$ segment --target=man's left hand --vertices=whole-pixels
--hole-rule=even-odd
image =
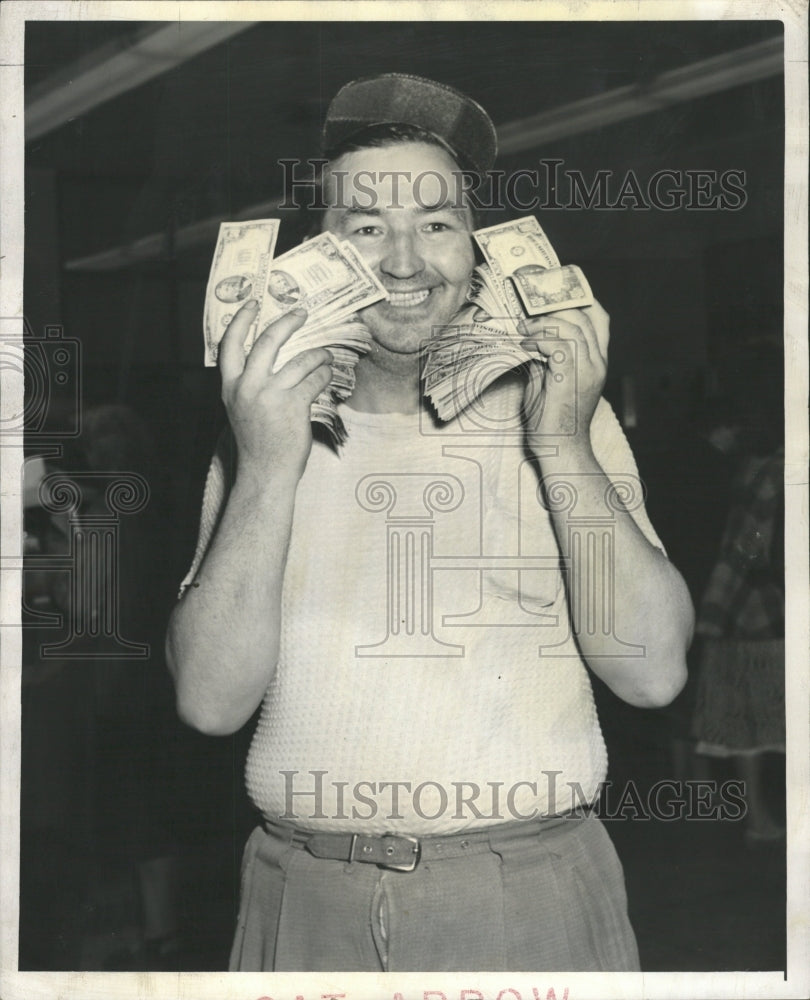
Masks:
[[[538,362],[529,366],[529,375],[524,397],[529,447],[548,443],[548,436],[563,435],[573,442],[588,443],[591,420],[602,392],[607,372],[607,356],[609,337],[609,316],[597,302],[592,306],[581,309],[566,309],[539,317],[523,319],[519,327],[524,336],[522,344],[529,352],[538,354]]]

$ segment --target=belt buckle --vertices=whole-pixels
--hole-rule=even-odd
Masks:
[[[419,839],[409,835],[387,834],[382,839],[392,839],[403,840],[413,845],[411,860],[401,863],[378,862],[378,866],[384,868],[404,872],[413,872],[419,863],[421,855],[421,845]]]

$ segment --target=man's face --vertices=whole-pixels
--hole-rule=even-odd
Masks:
[[[471,212],[459,194],[461,184],[459,168],[450,155],[440,148],[419,141],[349,152],[331,164],[324,188],[328,207],[323,227],[356,246],[390,295],[388,300],[370,306],[360,314],[379,347],[395,355],[417,354],[422,343],[432,335],[433,328],[448,323],[464,302],[474,264]]]

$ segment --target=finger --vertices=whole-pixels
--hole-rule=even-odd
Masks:
[[[578,324],[582,334],[588,357],[595,365],[599,365],[606,366],[606,352],[604,353],[594,324],[590,315],[584,310],[580,310],[580,318]]]
[[[263,381],[272,370],[280,348],[306,321],[307,313],[303,308],[296,308],[268,325],[257,339],[245,365],[244,377],[246,382]]]
[[[534,337],[549,338],[575,335],[584,317],[582,310],[578,309],[561,310],[535,317],[525,317],[518,322],[518,329],[527,339]]]
[[[332,373],[331,366],[325,364],[321,364],[298,384],[297,389],[310,404],[325,390],[332,380]]]
[[[332,354],[325,348],[312,348],[303,352],[283,365],[276,375],[279,387],[283,389],[290,389],[296,386],[320,366],[327,365],[331,373]]]
[[[596,301],[593,306],[573,309],[559,310],[539,318],[556,324],[558,331],[557,336],[565,338],[567,329],[569,336],[577,337],[577,333],[581,333],[586,351],[585,356],[596,363],[600,361],[606,365],[609,336],[609,315]],[[552,336],[547,324],[544,336]]]
[[[223,384],[233,381],[241,375],[245,365],[244,346],[245,340],[251,325],[255,320],[258,307],[258,302],[254,299],[250,299],[240,308],[228,326],[220,344],[219,353],[219,363]]]
[[[529,352],[536,352],[543,358],[553,359],[558,364],[563,362],[570,352],[565,342],[573,342],[586,360],[590,360],[591,346],[583,328],[587,327],[589,323],[580,310],[562,310],[545,316],[523,321],[521,325],[524,338],[520,343]],[[570,318],[563,317],[563,312],[570,313]],[[592,337],[594,350],[597,344]]]
[[[560,382],[566,377],[566,372],[570,372],[577,367],[577,358],[583,354],[587,354],[587,347],[583,337],[576,341],[571,337],[560,338],[555,337],[541,345],[536,342],[528,342],[530,346],[526,348],[530,353],[533,349],[537,351],[544,364],[532,365],[532,369],[539,369],[544,378],[544,386]]]
[[[582,309],[566,310],[568,316],[564,317],[564,321],[569,322],[576,328],[575,338],[578,345],[577,349],[583,352],[584,357],[587,361],[598,363],[604,360],[601,354],[593,325],[588,315]],[[549,315],[559,317],[559,313],[549,314]]]
[[[605,362],[607,362],[609,341],[610,337],[610,319],[609,315],[599,303],[595,301],[593,305],[584,309],[583,312],[591,322],[594,329],[598,348]]]

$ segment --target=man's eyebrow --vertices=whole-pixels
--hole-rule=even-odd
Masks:
[[[457,200],[453,200],[446,198],[434,204],[424,203],[419,205],[419,210],[423,212],[430,213],[444,211],[450,211],[458,213],[465,213],[466,207],[459,204]]]
[[[433,205],[429,204],[418,205],[417,211],[425,214],[449,211],[461,216],[466,214],[466,207],[450,199],[445,199]],[[366,216],[378,217],[384,215],[384,210],[376,206],[370,206],[346,205],[339,208],[343,217]]]
[[[344,216],[372,216],[376,217],[382,215],[382,210],[377,207],[365,207],[354,205],[349,205],[347,206],[341,206],[341,210]]]

